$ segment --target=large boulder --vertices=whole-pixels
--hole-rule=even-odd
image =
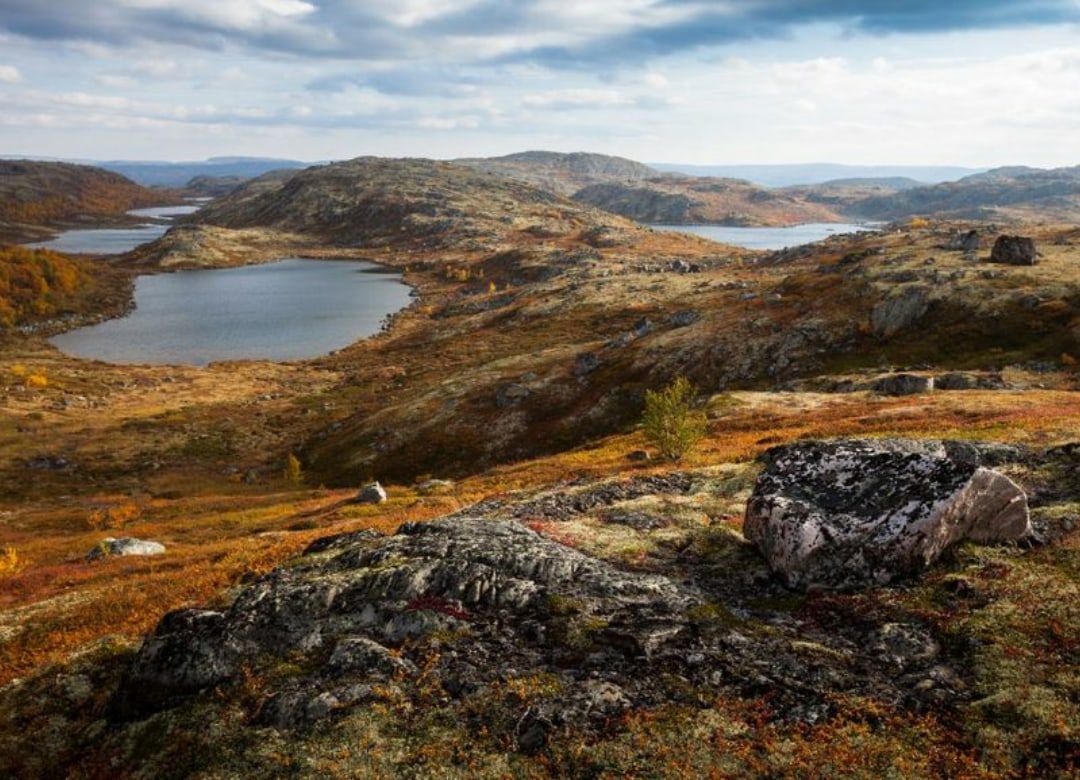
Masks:
[[[92,561],[109,557],[136,556],[143,556],[163,554],[166,550],[165,546],[157,542],[128,537],[120,538],[107,537],[89,551],[87,555],[87,560]]]
[[[1003,235],[996,240],[991,253],[990,262],[1010,265],[1025,266],[1034,266],[1037,262],[1038,255],[1034,240],[1028,237]]]
[[[933,392],[935,385],[935,378],[905,373],[895,373],[877,379],[871,384],[871,389],[878,393],[895,396],[912,395]]]
[[[1000,450],[965,442],[896,440],[807,441],[770,450],[764,457],[765,465],[746,508],[744,535],[761,550],[773,571],[790,587],[799,589],[822,588],[847,588],[886,583],[919,572],[937,560],[946,549],[964,539],[986,542],[1020,539],[1032,532],[1025,492],[1008,477],[983,465],[1003,456]]]
[[[377,480],[376,481],[362,486],[353,500],[353,503],[364,504],[379,504],[387,501],[388,497],[386,491]]]

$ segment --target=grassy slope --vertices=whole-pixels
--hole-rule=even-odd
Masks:
[[[632,432],[554,456],[505,466],[462,480],[444,495],[424,496],[408,485],[390,485],[391,501],[380,508],[342,505],[349,492],[292,487],[276,476],[248,486],[214,466],[231,460],[187,446],[180,462],[133,489],[122,476],[57,480],[30,503],[9,495],[1,543],[16,546],[27,567],[0,582],[4,639],[0,670],[4,678],[31,676],[100,639],[109,642],[94,653],[122,653],[168,609],[208,601],[231,584],[283,561],[318,535],[368,527],[390,532],[403,521],[431,518],[490,495],[548,485],[570,478],[664,472],[665,465],[631,465],[624,456],[644,443]],[[1075,682],[1067,672],[1074,613],[1078,538],[1075,533],[1058,545],[1032,553],[972,546],[913,588],[886,589],[862,595],[821,597],[821,608],[854,612],[892,608],[926,619],[960,642],[975,642],[971,664],[979,697],[960,722],[907,713],[882,702],[841,702],[842,716],[827,724],[790,731],[768,723],[766,702],[716,701],[703,711],[678,707],[635,715],[600,744],[578,744],[570,736],[547,757],[575,772],[597,760],[611,772],[672,771],[793,771],[800,766],[823,774],[839,764],[858,777],[886,768],[924,777],[948,770],[973,776],[1019,763],[1025,750],[1048,761],[1076,729]],[[801,437],[845,434],[973,437],[1038,445],[1080,439],[1080,406],[1069,391],[971,392],[907,399],[801,394],[735,393],[713,399],[709,439],[680,467],[738,475],[752,468],[750,460],[767,446]],[[453,728],[433,710],[418,721],[390,708],[355,715],[333,731],[291,741],[275,760],[244,740],[243,729],[200,753],[208,768],[236,760],[343,771],[386,770],[395,759],[417,768],[453,765],[453,755],[498,768],[505,761],[499,743]],[[651,537],[634,532],[631,538],[606,539],[588,524],[572,523],[549,529],[560,540],[631,567],[651,567]],[[162,540],[170,549],[164,557],[87,564],[81,557],[106,531],[91,528],[108,506],[122,527],[109,531]],[[105,414],[120,414],[135,440],[150,433],[136,423],[161,413],[135,402],[154,393],[137,385],[111,399]],[[704,509],[714,530],[738,528],[744,488]],[[971,579],[991,596],[982,606],[944,597],[943,582],[958,575]],[[24,405],[20,418],[52,417],[45,390]],[[44,718],[61,699],[46,695],[49,676],[30,684]],[[1056,518],[1080,512],[1076,491],[1068,501],[1041,510]],[[333,744],[354,744],[361,734],[373,748],[360,754],[334,750]],[[94,723],[94,710],[77,709],[62,716]],[[511,762],[538,774],[544,767],[517,756]],[[512,697],[538,695],[527,679]],[[728,552],[722,544],[711,553],[722,568]],[[19,440],[4,436],[6,454],[19,447]],[[43,719],[29,732],[45,740]],[[79,490],[77,497],[59,498],[60,490]],[[109,679],[108,664],[90,667]]]

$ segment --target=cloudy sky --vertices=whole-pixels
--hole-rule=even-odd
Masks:
[[[829,161],[860,164],[1069,165],[1080,163],[1080,0],[275,0],[0,0],[0,154],[133,159],[195,159],[216,155],[264,155],[316,160],[371,154],[443,157],[498,154],[530,148],[603,151],[644,160],[691,163],[775,163]]]

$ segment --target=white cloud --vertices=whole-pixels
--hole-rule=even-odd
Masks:
[[[132,77],[116,74],[100,74],[94,77],[98,83],[106,87],[114,89],[126,89],[138,86],[138,81]]]
[[[633,101],[617,90],[585,88],[573,88],[554,90],[525,96],[522,100],[522,104],[528,107],[549,109],[560,108],[607,108],[630,105]]]
[[[20,72],[16,67],[9,65],[0,65],[0,82],[9,83],[16,83],[22,80]]]

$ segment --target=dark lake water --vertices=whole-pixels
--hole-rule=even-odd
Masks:
[[[815,242],[833,235],[856,232],[871,229],[871,226],[840,223],[811,223],[789,227],[732,227],[709,225],[689,225],[685,226],[665,225],[652,225],[654,229],[694,234],[720,242],[757,250],[775,250]]]
[[[29,244],[33,248],[44,248],[68,253],[103,254],[119,254],[127,252],[142,244],[159,238],[171,226],[167,221],[122,228],[96,229],[81,229],[64,231],[51,240]],[[144,208],[128,212],[131,216],[169,220],[174,217],[193,213],[200,207],[197,205]]]
[[[128,316],[54,336],[52,343],[67,354],[116,363],[196,364],[232,359],[294,360],[322,355],[378,332],[384,317],[410,304],[410,288],[400,281],[400,275],[366,262],[289,259],[269,264],[228,269],[186,271],[138,277],[135,290],[136,309]]]

